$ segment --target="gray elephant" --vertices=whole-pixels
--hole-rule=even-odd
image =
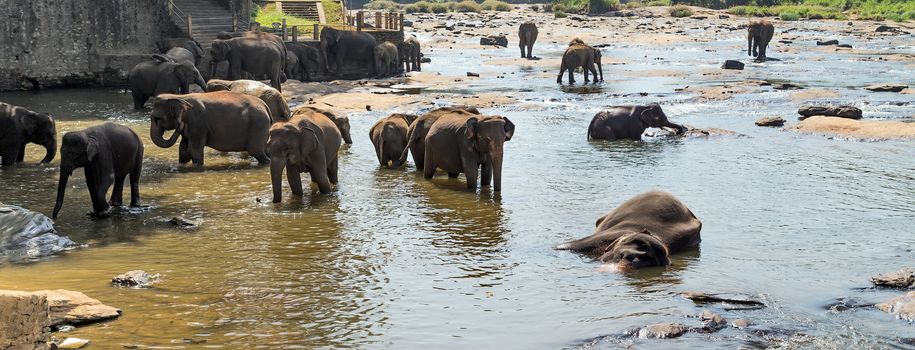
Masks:
[[[135,109],[142,109],[150,97],[168,93],[175,94],[188,94],[190,84],[197,84],[203,91],[207,88],[205,80],[193,64],[187,62],[178,63],[166,56],[155,54],[152,61],[139,62],[130,72],[128,78],[128,85],[131,90]]]
[[[390,42],[386,42],[379,44],[374,48],[375,72],[376,76],[381,77],[386,77],[394,75],[398,71],[399,55],[396,46]]]
[[[285,77],[284,72],[285,68],[286,52],[285,46],[279,38],[269,33],[247,32],[243,36],[224,40],[218,39],[213,42],[210,51],[213,61],[212,65],[214,69],[219,62],[229,61],[228,80],[237,80],[243,78],[243,71],[256,77],[265,76],[270,80],[270,86],[282,92],[281,85]],[[211,76],[216,75],[211,70]]]
[[[292,79],[304,81],[302,75],[306,74],[301,71],[299,59],[297,55],[293,52],[287,51],[284,72],[287,78]]]
[[[351,135],[351,127],[349,119],[347,116],[341,116],[326,110],[310,106],[301,106],[296,111],[303,109],[309,110],[315,112],[320,113],[328,117],[337,127],[343,139],[346,144],[352,144],[353,142]]]
[[[596,83],[598,78],[598,74],[595,68],[595,49],[585,44],[580,39],[576,38],[571,41],[569,46],[563,55],[559,74],[557,78],[557,83],[561,84],[563,75],[568,69],[569,84],[574,84],[575,82],[573,75],[575,68],[582,67],[585,84],[589,82],[588,75],[590,70]]]
[[[748,40],[748,55],[754,57],[759,61],[765,61],[767,57],[766,54],[766,49],[774,34],[774,26],[769,22],[765,20],[755,20],[750,22],[748,29],[747,42]]]
[[[465,113],[450,113],[440,116],[429,130],[425,143],[424,166],[424,178],[430,179],[434,176],[436,169],[440,168],[447,172],[450,177],[457,177],[459,173],[465,173],[468,189],[477,189],[477,175],[479,170],[481,187],[488,187],[492,182],[494,191],[501,191],[502,170],[504,151],[504,142],[510,141],[515,131],[515,126],[509,119],[501,116],[484,116]]]
[[[196,67],[197,61],[193,53],[182,47],[176,47],[169,50],[165,53],[165,56],[170,58],[173,61],[180,64],[188,63]]]
[[[419,117],[415,115],[396,113],[379,120],[372,126],[369,132],[369,136],[374,146],[377,158],[381,166],[386,166],[396,163],[401,154],[402,150],[406,148],[409,125]]]
[[[620,140],[624,139],[641,140],[641,136],[648,127],[663,128],[668,127],[676,129],[677,134],[683,133],[687,129],[680,125],[670,122],[657,102],[647,105],[625,106],[616,106],[596,114],[593,118],[588,129],[588,139],[612,140]]]
[[[281,92],[259,81],[247,80],[241,80],[231,81],[214,79],[207,82],[208,86],[206,92],[227,91],[231,91],[248,95],[259,98],[267,105],[271,120],[274,123],[288,120],[291,114],[289,107]]]
[[[377,44],[376,39],[370,34],[363,32],[347,31],[334,29],[326,26],[320,33],[321,50],[324,57],[324,63],[328,72],[333,72],[336,76],[340,76],[343,72],[343,64],[345,60],[356,61],[362,66],[374,65],[374,49]],[[376,67],[372,67],[372,72],[376,71]]]
[[[336,184],[338,180],[338,162],[337,153],[341,144],[341,136],[337,128],[326,115],[306,109],[298,109],[288,122],[274,124],[269,131],[268,148],[272,157],[271,170],[271,178],[274,204],[280,202],[282,197],[282,174],[285,167],[288,182],[293,194],[297,196],[303,196],[303,188],[300,173],[309,172],[312,181],[317,183],[320,192],[325,195],[331,191],[331,184]]]
[[[399,158],[391,167],[397,167],[405,163],[408,153],[411,153],[417,171],[422,171],[424,167],[425,141],[428,133],[434,123],[442,116],[447,114],[456,113],[471,115],[480,115],[480,113],[475,107],[461,106],[439,108],[431,111],[424,114],[411,123],[407,135],[407,143],[403,149]]]
[[[151,115],[150,138],[156,146],[163,148],[171,148],[181,136],[179,151],[179,162],[184,164],[192,160],[195,166],[204,166],[204,146],[223,152],[240,152],[245,151],[257,159],[259,164],[269,164],[269,159],[265,150],[268,130],[271,124],[269,109],[263,101],[255,97],[230,91],[210,92],[182,95],[164,94],[154,103]],[[176,130],[167,141],[163,134],[169,130]]]
[[[402,66],[403,72],[417,71],[421,71],[421,45],[417,39],[411,36],[407,38],[397,46],[398,52]]]
[[[599,81],[604,81],[603,75],[602,68],[602,53],[600,49],[598,48],[593,48],[592,46],[594,64],[597,69],[599,73]],[[596,82],[598,79],[596,75],[594,78]]]
[[[314,74],[319,73],[323,66],[321,63],[321,55],[318,49],[301,43],[286,43],[287,55],[291,55],[294,54],[298,59],[298,64],[294,67],[295,75],[293,77],[302,81],[311,81]]]
[[[2,166],[10,166],[17,162],[22,162],[24,159],[26,144],[32,143],[44,146],[47,155],[38,163],[47,163],[53,160],[57,151],[56,124],[51,115],[32,111],[25,108],[0,102],[0,157]]]
[[[157,42],[156,45],[160,53],[164,54],[168,53],[172,49],[178,47],[188,50],[193,56],[195,65],[199,63],[200,59],[204,56],[204,52],[202,48],[196,40],[189,38],[168,38]]]
[[[62,141],[60,174],[56,202],[52,217],[56,219],[62,207],[68,180],[74,170],[83,167],[94,214],[98,216],[106,216],[110,207],[104,197],[113,184],[114,188],[110,198],[110,206],[123,206],[123,192],[124,182],[128,175],[131,189],[131,199],[130,206],[135,207],[140,205],[139,183],[142,167],[144,148],[142,142],[136,133],[128,127],[108,122],[101,125],[74,132],[69,132],[64,135]]]
[[[538,30],[536,26],[533,22],[525,22],[520,25],[519,30],[519,45],[521,52],[521,57],[531,59],[533,58],[532,53],[532,49],[537,39],[538,35]]]

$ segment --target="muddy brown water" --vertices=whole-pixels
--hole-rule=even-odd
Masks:
[[[35,263],[0,266],[0,289],[76,289],[125,311],[119,320],[87,326],[63,335],[92,339],[91,349],[146,348],[470,348],[529,349],[634,347],[639,348],[905,348],[915,336],[912,326],[867,307],[838,313],[823,307],[837,298],[848,297],[871,303],[885,300],[899,292],[868,289],[868,277],[915,261],[915,143],[911,141],[859,142],[752,126],[755,118],[780,114],[793,122],[797,106],[790,92],[768,88],[722,101],[705,101],[675,88],[719,83],[696,72],[716,69],[724,58],[742,58],[743,38],[736,36],[712,43],[645,47],[610,46],[603,53],[630,63],[605,67],[606,83],[587,87],[558,88],[553,69],[483,64],[488,58],[513,58],[517,50],[435,50],[426,69],[460,77],[471,67],[484,75],[456,93],[500,92],[521,100],[521,104],[483,109],[513,119],[518,131],[506,147],[503,193],[463,191],[463,178],[426,181],[412,169],[379,169],[367,135],[372,122],[393,111],[351,113],[355,144],[341,150],[340,183],[333,195],[290,198],[287,188],[283,204],[270,204],[269,169],[244,156],[207,151],[205,171],[195,173],[177,165],[177,149],[159,149],[149,141],[147,115],[130,110],[130,96],[117,90],[73,90],[0,94],[0,100],[56,115],[60,131],[76,130],[108,120],[131,126],[147,144],[141,188],[146,211],[99,220],[88,219],[89,202],[81,170],[74,173],[57,229],[86,247]],[[672,191],[703,220],[701,249],[674,256],[671,266],[625,274],[603,273],[592,259],[550,249],[552,245],[591,233],[595,218],[635,194],[653,189]],[[870,118],[911,119],[912,95],[865,92],[861,85],[915,80],[912,69],[901,62],[860,61],[854,53],[804,51],[770,55],[782,61],[750,64],[743,73],[721,80],[770,79],[836,90],[840,96],[815,100],[854,103]],[[659,102],[674,122],[735,130],[749,137],[607,143],[585,140],[590,116],[609,104]],[[53,205],[59,158],[53,164],[0,169],[0,201],[50,214]],[[626,328],[660,322],[699,323],[690,317],[704,310],[720,312],[726,319],[751,319],[751,331],[729,329],[713,334],[688,334],[672,341],[619,338]],[[698,306],[677,296],[685,290],[748,295],[766,302],[766,309],[734,310],[722,305]],[[164,275],[152,289],[118,289],[108,283],[113,276],[135,268]],[[881,50],[913,53],[912,37],[901,36],[851,43]],[[203,221],[199,229],[185,231],[162,222],[178,215]],[[563,47],[547,43],[534,48],[543,59],[557,61]],[[662,69],[683,72],[683,77],[656,77],[642,73]],[[38,161],[42,150],[29,146],[28,162]],[[802,23],[800,32],[818,27]]]

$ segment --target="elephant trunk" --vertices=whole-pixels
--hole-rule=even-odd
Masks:
[[[502,150],[500,149],[491,155],[493,182],[493,187],[494,191],[501,191],[501,184],[503,156]]]
[[[51,162],[54,158],[57,152],[57,142],[56,138],[52,138],[51,140],[43,144],[46,150],[46,156],[38,163],[47,163]]]
[[[202,75],[199,71],[197,71],[196,78],[196,85],[198,85],[202,90],[203,91],[207,91],[207,86],[206,81]]]
[[[345,143],[348,144],[353,144],[353,143],[349,130],[347,130],[342,133],[342,137]]]
[[[270,164],[271,168],[271,177],[273,196],[273,203],[277,203],[281,202],[282,196],[282,176],[286,161],[284,157],[276,157],[272,159]]]
[[[152,122],[150,129],[150,137],[155,145],[161,148],[170,148],[176,143],[178,138],[183,131],[183,127],[179,126],[168,140],[165,140],[163,137],[165,130],[160,127],[157,122]]]
[[[53,211],[52,218],[56,219],[60,210],[62,207],[66,188],[68,180],[68,178],[72,173],[72,167],[64,165],[62,165],[60,170],[60,174],[57,195],[55,206]]]
[[[686,130],[687,132],[687,128],[681,125],[673,123],[668,121],[664,126],[667,127],[675,128],[677,130],[677,134],[683,134]]]

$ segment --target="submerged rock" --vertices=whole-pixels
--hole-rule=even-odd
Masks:
[[[133,270],[112,278],[112,284],[116,286],[139,288],[146,288],[158,282],[160,275],[158,274],[153,275],[141,270]]]
[[[822,106],[804,105],[799,108],[798,112],[801,116],[798,120],[803,120],[809,117],[816,116],[827,116],[854,119],[860,119],[864,116],[862,110],[856,107],[850,106]]]
[[[768,117],[764,117],[759,119],[755,121],[755,125],[759,126],[770,127],[780,127],[784,125],[786,121],[784,118],[777,116],[772,116]]]
[[[46,296],[25,292],[0,290],[0,349],[48,349],[48,342],[50,338],[50,322],[48,310],[48,302]]]
[[[638,330],[636,334],[638,338],[645,339],[655,338],[656,339],[666,339],[679,337],[686,333],[689,329],[689,327],[685,325],[677,323],[660,323],[658,324],[648,325]]]
[[[508,41],[507,37],[500,35],[496,35],[494,36],[488,36],[480,38],[480,45],[491,46],[495,46],[508,47]]]
[[[746,296],[736,296],[716,294],[712,294],[701,292],[685,292],[680,294],[681,296],[698,304],[720,303],[747,306],[759,308],[766,307],[764,303]]]
[[[16,206],[0,204],[0,264],[4,261],[22,262],[48,256],[77,247],[77,244],[65,236],[61,236],[54,228],[54,223],[51,219],[40,213]]]
[[[176,217],[172,217],[168,222],[173,225],[179,228],[188,229],[194,229],[198,228],[201,223],[201,219],[190,219],[183,217],[178,216]]]
[[[872,277],[871,280],[874,285],[881,287],[904,288],[915,288],[915,268],[902,268],[901,270],[893,272],[881,274]]]
[[[915,291],[909,292],[899,297],[892,299],[885,303],[877,304],[876,307],[880,310],[894,315],[898,319],[906,320],[911,322],[915,322]]]
[[[745,64],[739,61],[735,60],[726,60],[721,66],[722,69],[739,70],[743,70],[745,66]]]
[[[94,322],[119,317],[122,310],[103,304],[97,300],[89,297],[80,292],[64,290],[44,290],[35,292],[32,294],[42,295],[46,297],[49,306],[51,326],[67,323],[75,325]]]
[[[752,324],[749,320],[743,319],[738,319],[736,320],[735,320],[731,323],[732,327],[738,328],[739,329],[743,329],[748,327]]]
[[[877,92],[900,92],[909,87],[904,84],[885,84],[883,85],[873,85],[865,87],[865,89],[870,91]]]
[[[704,327],[713,330],[719,330],[727,326],[727,321],[720,315],[711,311],[707,310],[702,312],[699,316],[700,321],[702,322]]]
[[[824,308],[830,311],[835,312],[843,312],[848,310],[871,307],[875,306],[871,303],[866,303],[856,298],[841,297],[843,298],[838,298],[831,302],[824,305]]]

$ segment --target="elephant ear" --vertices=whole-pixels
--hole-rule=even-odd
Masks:
[[[652,103],[642,108],[641,112],[638,117],[645,124],[652,127],[659,127],[662,121],[660,117],[664,115],[660,107],[657,103]],[[635,110],[632,112],[635,113]]]
[[[192,105],[184,99],[176,98],[165,98],[155,102],[154,106],[159,105],[163,106],[166,111],[167,111],[167,115],[173,115],[178,121],[180,125],[186,123],[187,116],[187,112],[192,109]]]
[[[502,118],[505,122],[504,126],[505,136],[505,141],[510,141],[512,138],[513,134],[515,130],[515,126],[508,118],[504,117]]]
[[[299,151],[300,155],[299,159],[302,164],[307,163],[309,153],[317,151],[323,157],[324,149],[323,145],[318,138],[315,130],[308,126],[302,126],[299,134],[300,138],[299,147]],[[316,149],[309,151],[307,146],[313,142]]]
[[[474,117],[470,117],[466,122],[466,138],[470,140],[470,139],[474,139],[476,137],[478,122],[479,122],[478,118]]]
[[[22,116],[21,120],[22,126],[25,132],[26,136],[30,136],[34,135],[37,131],[39,126],[38,121],[39,114],[27,113]]]
[[[94,137],[90,136],[88,139],[86,152],[87,154],[87,158],[90,162],[94,160],[98,154],[99,150],[98,140]]]

